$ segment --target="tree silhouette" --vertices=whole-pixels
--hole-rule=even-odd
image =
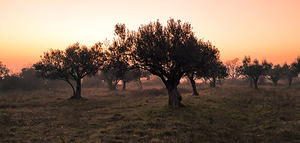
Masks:
[[[260,77],[265,75],[267,71],[271,68],[271,65],[269,64],[265,61],[262,62],[262,64],[259,64],[259,61],[255,59],[252,64],[251,61],[250,57],[245,57],[243,61],[243,65],[239,67],[239,71],[242,72],[240,73],[248,77],[253,82],[255,89],[258,89],[258,81]]]
[[[73,91],[73,96],[71,97],[76,99],[81,98],[81,79],[88,75],[95,74],[102,66],[105,60],[103,54],[102,43],[97,43],[89,49],[85,46],[80,46],[78,42],[66,48],[66,51],[58,50],[50,50],[49,52],[45,52],[40,61],[34,65],[35,70],[39,72],[43,78],[51,79],[56,80],[54,79],[62,80],[66,81],[71,87]],[[76,87],[72,84],[72,80],[76,82]]]
[[[216,63],[211,64],[211,68],[210,66],[208,73],[207,72],[206,76],[210,81],[210,85],[211,87],[215,87],[216,85],[216,79],[220,79],[219,80],[224,78],[228,76],[227,72],[227,68],[226,67],[221,61],[217,61]]]
[[[296,69],[298,72],[299,74],[300,72],[300,57],[299,57],[295,60],[297,61],[293,63],[293,65]]]
[[[147,25],[142,25],[138,30],[136,35],[135,48],[133,55],[137,63],[144,69],[157,76],[162,80],[168,91],[169,97],[169,104],[173,107],[177,107],[181,105],[181,96],[177,89],[177,87],[180,82],[180,80],[184,74],[195,70],[196,65],[204,65],[206,62],[204,58],[198,58],[205,54],[198,45],[197,40],[193,34],[191,25],[187,23],[182,24],[180,20],[176,21],[173,19],[169,19],[166,27],[162,26],[162,25],[159,21],[153,22]]]
[[[284,64],[282,68],[284,76],[288,79],[288,86],[290,87],[292,84],[293,79],[297,77],[298,76],[297,65],[295,61],[294,63],[290,64],[292,65]]]
[[[100,75],[100,79],[104,81],[107,85],[109,90],[116,90],[118,84],[120,80],[121,79],[117,78],[115,73],[116,71],[111,69],[105,68],[104,67],[101,71]],[[108,67],[107,64],[106,66]]]
[[[190,70],[190,72],[187,72],[186,75],[190,81],[191,85],[192,85],[193,93],[194,96],[197,96],[198,94],[195,83],[195,79],[198,79],[203,78],[208,79],[215,75],[219,74],[218,72],[219,68],[217,64],[220,62],[219,59],[219,53],[218,49],[209,42],[204,42],[200,40],[199,39],[197,47],[200,52],[201,50],[201,54],[198,54],[198,59],[205,59],[204,62],[193,64],[190,65],[193,66],[193,70]]]
[[[0,60],[0,79],[2,79],[6,76],[8,75],[9,71],[6,67],[5,64],[4,66]]]
[[[269,79],[273,82],[274,86],[277,86],[278,84],[279,79],[281,78],[283,74],[283,70],[281,66],[280,65],[277,65],[273,66],[268,72],[267,70],[268,79]]]
[[[123,85],[123,90],[126,90],[126,83],[133,81],[136,81],[140,89],[144,88],[142,86],[142,84],[140,78],[142,77],[142,73],[141,69],[135,68],[133,69],[132,69],[126,72],[124,78],[122,79]]]
[[[117,85],[120,80],[123,80],[123,83],[126,84],[125,75],[127,72],[133,68],[132,66],[130,54],[132,45],[132,41],[131,38],[130,33],[126,28],[124,24],[117,24],[115,27],[115,32],[116,38],[114,38],[113,43],[110,45],[105,53],[107,60],[104,65],[103,70],[103,75],[108,85],[111,90],[115,90]]]
[[[237,79],[240,75],[240,73],[238,71],[239,65],[240,67],[239,63],[239,59],[237,58],[235,58],[235,59],[227,61],[226,60],[225,66],[226,64],[228,76],[232,79]]]

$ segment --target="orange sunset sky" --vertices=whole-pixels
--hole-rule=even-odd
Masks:
[[[282,64],[285,62],[289,63],[295,60],[300,54],[300,0],[102,0],[0,0],[0,60],[9,68],[16,73],[23,67],[27,67],[39,60],[40,56],[49,49],[63,49],[75,42],[79,42],[88,46],[106,39],[112,39],[113,35],[114,25],[118,23],[125,23],[130,30],[136,30],[141,24],[145,24],[158,19],[165,24],[169,18],[179,19],[185,22],[191,23],[198,38],[211,41],[220,50],[221,58],[224,61],[237,57],[241,59],[246,55],[256,58],[260,60],[265,59],[274,63]]]

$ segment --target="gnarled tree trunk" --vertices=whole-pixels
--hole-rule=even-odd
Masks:
[[[217,78],[213,77],[211,82],[210,83],[210,87],[216,87],[216,79]]]
[[[118,81],[115,82],[115,83],[111,80],[108,81],[108,79],[106,82],[110,91],[111,89],[112,91],[117,89],[117,87]]]
[[[143,90],[143,86],[141,81],[139,77],[136,82],[137,82],[138,85],[140,90]]]
[[[290,87],[292,84],[293,78],[288,78],[288,86]]]
[[[195,81],[193,77],[190,76],[188,77],[192,86],[193,91],[193,95],[196,96],[198,96],[199,95],[197,91]]]
[[[167,88],[169,97],[169,105],[173,107],[173,108],[178,107],[182,104],[181,103],[182,98],[180,94],[177,89],[177,85],[176,87],[172,86]]]
[[[76,87],[75,94],[70,98],[73,99],[78,99],[82,98],[81,95],[81,79],[77,79],[76,82]]]
[[[123,84],[123,90],[126,90],[126,81],[124,80],[122,80]]]
[[[251,89],[253,86],[253,82],[252,78],[249,77],[248,80],[249,78],[249,85]]]
[[[258,79],[253,79],[254,84],[254,88],[257,89],[258,89]]]
[[[277,87],[278,83],[278,80],[274,80],[273,82],[275,87]]]

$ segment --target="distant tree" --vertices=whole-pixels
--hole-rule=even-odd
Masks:
[[[117,78],[115,72],[117,71],[110,69],[108,70],[107,68],[103,68],[101,71],[100,75],[100,79],[104,81],[106,83],[109,90],[116,90],[118,84],[120,80],[120,78]]]
[[[148,71],[140,69],[141,71],[141,77],[143,77],[147,79],[148,80],[150,80],[151,73]]]
[[[267,76],[267,78],[271,80],[273,82],[274,86],[277,86],[278,84],[279,79],[282,77],[283,73],[282,67],[279,65],[274,65],[276,66],[272,66],[272,68],[267,71],[268,78]]]
[[[228,76],[227,72],[227,68],[226,67],[221,61],[217,61],[216,63],[210,65],[212,66],[209,69],[208,74],[207,72],[206,76],[210,81],[210,85],[211,87],[215,87],[216,85],[216,80],[219,79],[217,80],[223,79]]]
[[[255,89],[258,89],[258,81],[260,77],[266,75],[267,72],[271,67],[272,66],[265,61],[262,62],[262,64],[259,64],[259,61],[255,59],[252,64],[251,61],[250,57],[245,57],[243,61],[243,65],[239,67],[239,69],[240,73],[246,76],[253,82]]]
[[[62,80],[67,82],[72,88],[73,92],[73,96],[71,97],[76,99],[81,98],[81,79],[88,75],[94,74],[98,72],[99,68],[101,68],[105,60],[103,54],[102,43],[98,43],[91,47],[90,49],[85,46],[80,46],[79,43],[75,43],[67,48],[65,51],[59,50],[50,50],[49,52],[45,52],[43,57],[42,55],[40,61],[34,65],[35,70],[44,78],[56,80]],[[72,80],[76,82],[76,87],[72,84]]]
[[[2,79],[0,79],[0,90],[3,91],[15,90],[20,88],[20,81],[21,79],[19,75],[17,74],[9,74],[11,75],[7,75]]]
[[[103,74],[109,87],[109,89],[114,90],[116,89],[116,85],[118,84],[120,80],[123,80],[123,83],[126,84],[125,75],[127,72],[133,68],[132,66],[130,54],[132,45],[132,42],[130,34],[131,34],[126,28],[124,24],[117,24],[115,27],[115,32],[116,38],[114,38],[113,42],[110,46],[108,43],[109,47],[105,53],[106,58],[107,56],[107,61],[105,62],[103,70]],[[124,87],[126,86],[125,84]]]
[[[283,74],[288,80],[288,86],[290,87],[292,84],[293,79],[297,77],[298,75],[297,66],[296,62],[294,63],[290,64],[292,65],[284,64],[282,68],[283,72]]]
[[[297,61],[293,63],[293,65],[296,69],[298,72],[299,74],[300,72],[300,57],[299,57],[295,60]]]
[[[40,88],[42,88],[44,85],[43,81],[39,74],[38,74],[34,68],[31,67],[27,68],[23,68],[21,71],[20,75],[19,76],[21,84],[20,82],[20,88],[24,89],[25,90],[30,90]]]
[[[132,69],[126,72],[125,76],[122,80],[123,84],[123,90],[126,90],[126,83],[133,81],[137,82],[140,89],[144,88],[142,86],[142,84],[140,79],[142,76],[142,71],[140,69],[136,68]]]
[[[185,73],[185,74],[188,78],[192,86],[193,91],[193,95],[195,96],[199,95],[196,88],[195,79],[206,78],[204,79],[209,79],[211,75],[215,74],[211,72],[218,72],[216,71],[215,71],[217,66],[216,64],[219,62],[219,53],[218,49],[209,42],[204,42],[200,40],[199,40],[197,44],[198,44],[197,47],[199,51],[201,51],[202,54],[197,55],[199,59],[205,59],[205,62],[200,63],[191,65],[193,70],[189,70],[191,71]]]
[[[193,93],[194,96],[198,96],[199,94],[196,87],[196,83],[195,80],[197,79],[196,74],[196,72],[188,72],[190,73],[186,73],[186,77],[188,78],[190,82],[192,87]]]
[[[228,76],[232,79],[237,79],[240,75],[240,73],[238,71],[239,65],[240,67],[239,60],[240,59],[236,58],[232,60],[226,61],[225,66],[226,64]]]
[[[201,49],[205,49],[202,47],[200,48],[197,44],[197,40],[194,35],[192,31],[191,25],[187,23],[182,24],[180,20],[176,21],[173,19],[169,19],[166,27],[162,26],[162,25],[159,21],[151,23],[147,25],[142,25],[138,30],[136,37],[135,46],[135,50],[133,51],[133,55],[137,63],[144,69],[157,76],[162,80],[168,91],[169,97],[169,105],[173,107],[177,107],[181,105],[182,98],[180,94],[177,89],[178,84],[180,83],[180,79],[184,76],[184,74],[195,70],[196,64],[204,65],[206,63],[205,59],[200,57],[205,57]]]
[[[5,64],[4,66],[0,60],[0,79],[2,79],[6,76],[8,75],[9,71],[6,67]]]

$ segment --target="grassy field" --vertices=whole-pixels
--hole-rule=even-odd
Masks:
[[[300,142],[300,88],[293,88],[281,87],[275,88],[267,86],[262,88],[258,91],[245,87],[224,86],[212,89],[207,87],[199,87],[200,96],[196,97],[191,96],[191,92],[189,84],[182,84],[180,89],[185,107],[177,109],[172,109],[167,106],[167,93],[164,89],[152,87],[147,87],[142,91],[137,90],[132,87],[125,91],[109,91],[103,88],[93,89],[87,88],[83,89],[84,100],[69,100],[71,93],[71,89],[65,89],[26,91],[22,92],[18,91],[3,93],[0,97],[0,142],[59,142],[63,143],[72,142],[146,142],[176,142],[180,143],[189,142],[222,142],[226,143],[237,142]]]

